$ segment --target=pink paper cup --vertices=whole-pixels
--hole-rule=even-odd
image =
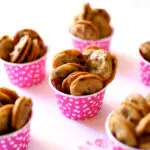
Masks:
[[[46,58],[47,54],[44,55],[44,56],[37,60],[29,63],[20,64],[7,62],[3,60],[1,60],[4,65],[4,67],[9,78],[11,82],[12,83],[17,86],[22,88],[26,88],[31,87],[40,83],[45,79],[46,75]]]
[[[110,46],[111,42],[112,36],[102,39],[96,40],[84,40],[74,36],[71,34],[71,41],[74,48],[82,52],[83,50],[84,49],[88,46],[96,46],[100,47],[105,50],[108,51],[109,51]]]
[[[49,82],[50,86],[54,92],[57,99],[57,102],[59,106],[59,108],[63,115],[65,115],[67,118],[75,120],[83,120],[88,118],[92,118],[96,116],[101,109],[103,101],[103,100],[105,93],[105,88],[102,90],[96,93],[90,95],[84,96],[75,96],[66,94],[57,90],[55,86],[52,83],[50,79],[49,78]]]
[[[150,62],[149,62],[143,58],[140,52],[139,52],[141,60],[140,61],[140,75],[142,83],[147,86],[150,86]]]
[[[116,150],[142,150],[142,149],[131,147],[121,142],[114,137],[110,130],[109,125],[109,120],[111,116],[113,113],[112,111],[108,116],[105,123],[105,127],[106,133],[108,137],[110,140],[111,141],[112,141],[114,145],[117,145],[115,146],[120,148]]]
[[[27,150],[28,146],[30,142],[30,126],[31,118],[26,125],[22,128],[12,133],[6,135],[0,136],[0,150]]]

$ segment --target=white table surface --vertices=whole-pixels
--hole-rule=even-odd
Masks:
[[[91,5],[98,7],[105,8],[110,12],[112,19],[112,25],[115,29],[111,46],[111,50],[117,55],[119,62],[118,71],[115,79],[107,89],[102,110],[95,118],[83,121],[73,121],[68,119],[61,114],[57,106],[55,97],[48,84],[48,79],[46,78],[40,85],[27,89],[20,89],[10,84],[8,79],[2,67],[0,71],[0,86],[6,86],[17,90],[20,95],[24,95],[32,97],[34,104],[34,114],[31,126],[31,143],[28,150],[77,150],[79,145],[84,144],[86,140],[93,139],[99,136],[100,133],[104,132],[104,124],[106,117],[111,111],[114,108],[130,93],[135,92],[139,92],[145,96],[150,91],[150,87],[146,87],[140,82],[139,75],[139,65],[138,48],[141,43],[147,40],[150,40],[150,18],[149,20],[150,12],[148,6],[150,5],[150,1],[148,0],[91,0]],[[47,71],[49,74],[51,58],[54,54],[61,50],[71,48],[70,39],[67,30],[73,16],[79,9],[83,1],[77,0],[54,0],[56,1],[48,0],[28,0],[24,1],[16,0],[11,1],[7,0],[0,2],[0,12],[1,16],[0,25],[0,33],[4,34],[5,33],[12,35],[18,30],[24,28],[32,28],[38,31],[42,36],[47,44],[49,45],[50,49],[47,66]]]

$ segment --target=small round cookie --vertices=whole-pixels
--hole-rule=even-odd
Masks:
[[[2,134],[7,133],[10,128],[10,124],[12,111],[14,106],[13,104],[10,104],[0,107],[0,134]]]
[[[144,149],[150,149],[150,135],[143,135],[145,136],[141,136],[139,142],[140,140],[139,144],[139,148]]]
[[[84,49],[82,53],[87,59],[90,58],[91,54],[95,51],[101,49],[100,47],[96,46],[92,45],[94,46],[89,46]]]
[[[139,47],[140,52],[145,59],[150,62],[150,41],[148,41],[146,42],[142,44],[141,43],[140,49]]]
[[[70,86],[70,91],[71,95],[79,96],[88,95],[95,93],[103,89],[104,85],[101,78],[97,75],[91,74],[84,74],[86,75],[82,75],[78,76],[75,80],[73,80]]]
[[[77,50],[73,49],[68,49],[70,50],[66,50],[62,51],[54,56],[52,63],[53,68],[56,68],[64,64],[69,63],[76,63],[81,65],[85,65],[86,60],[85,59],[85,58],[81,52]]]
[[[6,61],[9,61],[10,59],[10,55],[9,55],[13,50],[14,45],[13,42],[9,37],[10,36],[5,36],[7,35],[3,36],[0,40],[0,58],[1,58]]]
[[[139,112],[144,116],[148,113],[150,112],[150,107],[147,103],[145,98],[140,94],[136,93],[131,93],[133,94],[129,94],[125,100],[126,101],[131,102],[138,107]]]
[[[148,133],[150,133],[150,113],[149,113],[141,119],[136,128],[136,134],[140,136],[140,135]]]
[[[128,120],[136,126],[141,119],[142,118],[139,112],[138,113],[138,109],[135,109],[137,108],[133,106],[132,103],[127,102],[123,102],[116,110],[116,112],[120,113],[124,118]]]
[[[21,38],[17,44],[18,45],[15,45],[14,49],[10,54],[10,61],[14,63],[18,61],[18,60],[22,54],[25,48],[28,44],[29,36],[25,36]]]
[[[85,3],[83,6],[83,7],[80,19],[84,20],[88,20],[89,14],[91,13],[92,9],[89,3]]]
[[[87,70],[91,73],[96,74],[100,76],[105,80],[103,81],[107,81],[111,76],[113,72],[113,65],[112,56],[107,52],[101,49],[99,50],[97,50],[92,53],[90,57],[87,61],[86,66],[87,66]]]
[[[70,86],[74,79],[75,80],[78,76],[88,74],[88,72],[78,71],[72,73],[68,76],[67,77],[67,78],[63,80],[62,84],[62,88],[63,92],[68,93],[66,94],[70,94]]]
[[[17,99],[15,103],[14,107],[12,111],[12,118],[11,122],[12,128],[17,130],[18,129],[22,128],[26,123],[29,119],[32,113],[32,100],[29,98],[23,97],[21,97]]]
[[[28,53],[29,53],[27,56],[27,62],[31,62],[37,59],[38,57],[39,59],[40,53],[40,47],[38,43],[38,40],[37,39],[33,39],[32,42],[30,49]]]
[[[134,127],[132,123],[124,118],[123,116],[117,113],[114,113],[110,118],[109,122],[109,126],[110,130],[115,137],[120,141],[130,146],[135,146],[137,145],[137,141],[136,136],[134,131]]]
[[[70,74],[73,72],[78,71],[83,71],[84,70],[82,66],[78,64],[72,63],[66,63],[68,64],[64,64],[60,66],[53,70],[52,69],[51,76],[51,80],[55,82],[56,83],[61,84],[64,79]]]
[[[13,102],[15,102],[18,97],[19,97],[16,91],[9,89],[5,87],[0,87],[0,92],[4,93],[5,94],[10,97]]]
[[[11,97],[6,94],[0,91],[0,102],[3,104],[13,104],[14,101],[10,98]]]
[[[70,29],[70,32],[75,36],[85,40],[95,40],[99,39],[101,33],[100,33],[98,29],[92,22],[85,20],[81,20],[77,21],[75,24],[74,23]]]

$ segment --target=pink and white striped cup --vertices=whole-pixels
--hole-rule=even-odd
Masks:
[[[37,60],[32,62],[26,63],[21,63],[19,64],[15,63],[7,62],[3,60],[0,61],[3,63],[3,64],[7,74],[11,82],[12,83],[17,86],[19,87],[26,88],[31,87],[40,83],[45,79],[46,75],[46,60],[47,52],[44,56]]]
[[[112,35],[103,39],[95,40],[84,40],[74,36],[74,35],[71,34],[71,41],[74,48],[75,49],[76,49],[82,52],[83,50],[84,49],[88,46],[97,46],[107,51],[111,50],[109,49],[110,47],[112,36]]]
[[[142,54],[141,54],[139,50],[140,60],[141,58],[140,63],[140,75],[142,83],[147,86],[150,86],[150,62],[149,62],[143,58]]]
[[[63,115],[64,115],[68,118],[75,120],[83,120],[87,118],[91,118],[96,116],[101,109],[102,107],[103,100],[105,93],[105,88],[98,92],[90,95],[82,96],[75,96],[67,94],[64,93],[58,90],[59,86],[54,86],[52,83],[50,77],[49,79],[49,83],[51,88],[54,92],[57,99],[57,102],[59,106],[59,108]]]
[[[12,133],[0,136],[0,150],[27,150],[28,146],[30,142],[30,124],[32,116],[30,119],[24,127]]]

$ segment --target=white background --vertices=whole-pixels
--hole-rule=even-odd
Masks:
[[[111,23],[114,28],[114,32],[111,49],[117,55],[119,62],[118,70],[116,78],[108,88],[105,95],[103,108],[99,115],[92,119],[83,122],[73,121],[66,118],[59,112],[54,95],[48,84],[48,80],[47,77],[43,83],[37,86],[27,89],[20,89],[10,84],[5,73],[1,70],[0,78],[1,86],[5,85],[5,86],[14,88],[22,95],[31,96],[34,102],[34,114],[32,122],[31,142],[29,150],[75,150],[87,140],[96,138],[100,133],[104,131],[104,124],[106,117],[112,109],[116,107],[130,92],[139,92],[145,96],[150,89],[141,84],[139,77],[139,65],[138,48],[141,43],[150,39],[150,10],[149,12],[150,0],[91,0],[90,2],[93,7],[97,7],[106,8],[109,12],[112,18],[112,22]],[[68,32],[68,28],[74,16],[80,9],[82,3],[86,1],[76,0],[24,0],[26,1],[18,0],[0,0],[0,31],[1,35],[6,33],[12,35],[17,31],[24,28],[32,28],[38,31],[42,36],[47,45],[50,47],[50,51],[48,59],[47,70],[49,74],[50,64],[52,56],[59,51],[68,48],[72,48]]]

